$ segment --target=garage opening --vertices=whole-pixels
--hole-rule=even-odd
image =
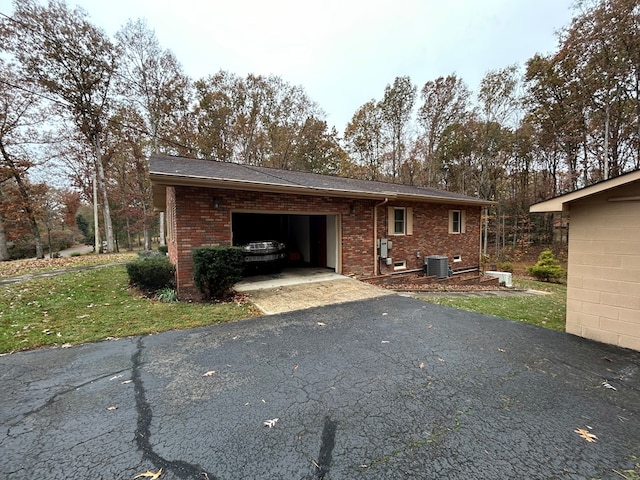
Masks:
[[[275,240],[286,245],[289,263],[293,265],[328,268],[338,271],[338,220],[337,215],[309,215],[236,212],[232,214],[232,226],[233,244],[239,246],[249,242]]]

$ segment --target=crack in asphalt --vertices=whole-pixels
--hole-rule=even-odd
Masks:
[[[43,403],[37,407],[25,412],[21,413],[18,420],[15,416],[16,421],[8,423],[7,434],[7,438],[12,436],[11,432],[12,428],[18,425],[28,417],[36,414],[44,410],[57,402],[59,398],[86,386],[91,384],[96,381],[119,374],[126,371],[126,369],[114,372],[110,372],[100,376],[91,379],[76,385],[71,385],[64,389],[57,392],[50,397]]]
[[[164,458],[155,452],[151,443],[151,436],[150,429],[153,416],[151,407],[147,399],[141,376],[141,355],[144,347],[142,337],[137,340],[137,347],[135,352],[132,356],[132,380],[134,384],[135,400],[137,415],[137,427],[135,433],[135,439],[139,450],[142,450],[144,458],[150,460],[155,466],[165,470],[170,470],[181,479],[194,479],[217,480],[217,477],[206,471],[199,466],[180,460],[169,460]]]
[[[323,480],[329,472],[332,459],[332,453],[335,446],[335,437],[338,423],[337,420],[332,420],[328,415],[325,419],[321,439],[321,443],[316,470],[316,475],[319,480]]]

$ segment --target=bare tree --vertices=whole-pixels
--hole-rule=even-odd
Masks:
[[[44,256],[38,220],[38,203],[35,199],[34,189],[28,177],[29,170],[35,165],[28,147],[39,136],[35,128],[45,120],[39,104],[40,98],[28,89],[28,84],[22,84],[12,68],[0,59],[0,128],[0,188],[7,182],[13,185],[16,195],[9,195],[4,192],[0,193],[0,206],[7,216],[22,211],[28,222],[34,240],[37,258],[43,258]],[[0,259],[4,260],[8,259],[4,222],[0,238]]]
[[[463,121],[468,112],[468,104],[470,93],[463,81],[454,75],[450,75],[446,77],[440,77],[433,81],[427,81],[420,92],[423,102],[418,114],[418,122],[424,128],[423,143],[425,148],[424,159],[426,174],[425,182],[429,187],[438,184],[436,176],[439,169],[435,153],[439,145],[440,140],[445,130],[456,123]]]
[[[104,131],[112,98],[111,84],[117,61],[118,53],[106,34],[90,23],[85,12],[79,9],[70,10],[63,1],[50,0],[47,6],[42,6],[34,0],[16,0],[13,17],[4,19],[0,28],[0,37],[6,50],[14,55],[20,65],[23,77],[33,79],[43,91],[54,97],[65,112],[69,114],[75,126],[92,148],[98,187],[101,197],[107,252],[114,252],[114,238],[103,158]]]
[[[392,179],[396,179],[407,148],[405,137],[412,118],[413,109],[415,102],[417,89],[408,76],[396,77],[393,83],[386,86],[383,100],[380,105],[382,113],[382,117],[387,127],[391,143],[391,175]]]

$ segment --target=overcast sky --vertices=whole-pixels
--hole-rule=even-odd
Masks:
[[[315,2],[294,0],[67,0],[68,5],[79,5],[87,11],[92,22],[112,36],[129,19],[145,18],[164,48],[170,49],[181,63],[186,74],[195,79],[207,76],[222,69],[244,76],[249,73],[280,76],[289,83],[303,86],[307,93],[326,112],[328,124],[337,126],[340,133],[360,106],[372,98],[381,100],[385,87],[397,76],[408,75],[419,88],[427,81],[456,72],[474,92],[486,72],[516,63],[522,66],[533,54],[553,52],[557,45],[556,32],[568,24],[572,16],[571,0],[319,0]],[[11,0],[0,0],[0,12],[10,14],[13,10]]]

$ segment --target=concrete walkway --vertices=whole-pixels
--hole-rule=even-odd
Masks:
[[[323,268],[288,268],[280,272],[246,277],[234,286],[234,290],[246,294],[250,301],[265,314],[277,314],[310,308],[393,295],[399,295],[419,298],[442,297],[501,297],[543,295],[548,295],[548,292],[533,290],[500,289],[494,290],[446,291],[420,292],[397,292],[356,280]]]
[[[303,268],[299,269],[286,269],[278,273],[248,277],[234,286],[235,290],[247,294],[250,301],[266,314],[275,314],[334,304],[394,295],[394,292],[358,281],[354,279],[340,275],[326,269],[314,268]]]

